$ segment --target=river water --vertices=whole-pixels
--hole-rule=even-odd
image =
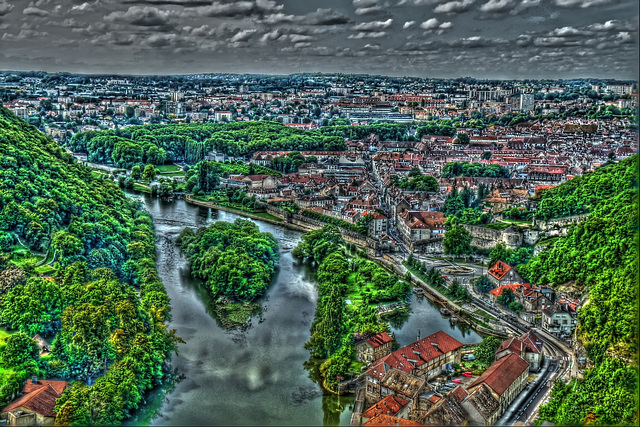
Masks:
[[[168,390],[164,388],[153,391],[130,424],[179,425],[348,425],[350,417],[349,405],[353,402],[353,397],[324,396],[311,371],[304,368],[310,354],[302,347],[308,339],[317,299],[314,277],[308,266],[293,258],[286,246],[295,247],[301,236],[300,232],[255,220],[261,230],[272,233],[279,242],[281,250],[280,268],[263,301],[262,315],[253,318],[250,325],[244,329],[226,330],[216,321],[211,300],[201,283],[189,276],[187,261],[180,255],[175,240],[184,227],[198,228],[219,221],[234,221],[238,215],[187,204],[183,201],[167,202],[144,195],[129,193],[132,198],[140,199],[153,217],[157,236],[158,271],[171,298],[172,314],[171,328],[175,328],[186,343],[179,346],[179,355],[173,356],[172,365],[184,378]],[[418,329],[422,337],[442,329],[463,343],[479,342],[481,338],[472,330],[459,328],[441,315],[427,300],[413,296],[411,302],[411,315],[390,322],[401,346],[415,341]]]

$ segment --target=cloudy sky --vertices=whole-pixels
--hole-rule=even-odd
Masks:
[[[0,0],[0,70],[35,70],[98,73],[175,74],[218,72],[251,73],[343,72],[430,77],[539,78],[601,77],[606,78],[638,79],[638,0],[241,0]]]

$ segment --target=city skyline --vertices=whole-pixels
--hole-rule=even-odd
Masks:
[[[257,0],[234,2],[203,0],[142,0],[74,1],[60,5],[49,0],[15,1],[0,0],[0,67],[4,70],[107,74],[160,75],[216,73],[288,74],[312,72],[443,78],[470,76],[481,79],[599,78],[638,79],[638,5],[631,1],[601,0],[367,0],[308,2]]]

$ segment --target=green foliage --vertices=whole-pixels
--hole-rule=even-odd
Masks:
[[[484,294],[488,293],[489,292],[495,288],[495,286],[486,276],[482,276],[476,280],[475,285],[478,290],[479,291]]]
[[[503,166],[496,164],[484,164],[477,162],[472,163],[466,162],[449,162],[443,167],[441,175],[444,178],[450,178],[459,176],[472,177],[485,177],[508,178],[510,177],[511,173],[509,169]]]
[[[280,156],[273,159],[271,166],[274,170],[284,173],[293,173],[298,171],[298,167],[302,164],[308,160],[298,151],[293,151],[284,156]]]
[[[308,232],[303,235],[301,241],[292,252],[293,255],[302,258],[308,258],[319,264],[330,254],[339,250],[344,243],[340,230],[336,226],[328,225],[321,229]]]
[[[445,234],[443,244],[445,254],[450,254],[456,256],[462,256],[471,253],[471,242],[472,238],[468,230],[461,225],[453,225]]]
[[[188,171],[186,175],[187,181],[186,190],[208,194],[210,193],[219,185],[221,177],[226,177],[237,174],[247,175],[252,174],[265,174],[281,176],[280,172],[259,165],[251,164],[247,164],[240,161],[232,162],[202,161]]]
[[[19,332],[8,337],[5,345],[0,352],[0,359],[2,366],[12,368],[19,367],[30,361],[36,361],[39,356],[39,349],[35,341],[30,338],[27,334]]]
[[[258,227],[251,221],[239,218],[233,223],[217,222],[209,227],[200,228],[196,233],[183,231],[177,242],[190,262],[192,276],[206,281],[214,297],[224,297],[249,302],[264,294],[274,273],[279,256],[277,241],[271,234],[260,232]]]
[[[501,340],[498,338],[493,336],[489,336],[484,338],[474,351],[474,355],[476,359],[476,361],[486,367],[490,366],[495,359],[495,354],[501,343]]]
[[[574,178],[558,186],[543,191],[534,217],[544,220],[591,212],[601,205],[603,200],[609,200],[628,191],[635,192],[638,186],[638,155],[634,155],[618,163],[604,165],[591,172]]]
[[[181,340],[171,331],[167,331],[167,321],[170,311],[169,300],[155,269],[155,238],[150,217],[140,209],[140,203],[127,199],[120,189],[111,182],[94,178],[89,169],[79,164],[54,142],[4,109],[0,111],[0,231],[13,233],[33,249],[45,250],[49,243],[57,255],[53,280],[33,276],[34,265],[23,263],[21,268],[1,262],[0,323],[19,330],[8,342],[2,353],[3,364],[17,370],[13,380],[0,388],[0,401],[6,402],[30,372],[38,373],[38,364],[46,376],[84,380],[101,375],[92,388],[78,386],[65,392],[57,403],[57,421],[61,424],[117,424],[142,402],[144,393],[161,382],[165,360]],[[96,149],[94,156],[106,162],[112,155],[122,164],[137,161],[137,152],[118,136],[109,136],[103,141],[111,150]],[[51,356],[38,358],[39,351],[31,337],[37,333],[53,336]],[[139,295],[126,281],[140,287]]]
[[[595,367],[587,371],[583,380],[575,380],[567,386],[556,386],[549,403],[540,410],[540,417],[564,425],[588,424],[611,425],[626,425],[637,424],[638,386],[637,360],[638,330],[637,318],[638,308],[638,169],[638,154],[621,162],[604,166],[589,174],[572,180],[543,193],[541,205],[543,218],[589,211],[590,215],[586,220],[570,228],[565,237],[558,238],[551,248],[542,252],[523,267],[521,273],[532,282],[556,287],[569,282],[589,290],[589,300],[578,312],[577,334]]]
[[[395,178],[393,184],[399,188],[411,191],[419,191],[436,192],[439,188],[439,183],[433,176],[425,174],[416,175],[412,175],[414,176],[404,177],[400,179]]]
[[[490,253],[490,265],[492,266],[499,260],[503,261],[512,266],[518,266],[522,264],[526,264],[531,258],[533,255],[533,248],[523,247],[516,250],[506,248],[506,243],[498,243]],[[518,267],[523,268],[524,266]]]
[[[208,151],[217,150],[231,156],[244,156],[257,151],[272,150],[346,150],[344,139],[348,137],[351,126],[345,126],[345,130],[337,128],[311,131],[294,129],[275,122],[261,121],[251,122],[217,123],[203,123],[133,126],[122,129],[76,134],[69,143],[69,148],[75,152],[87,152],[89,161],[103,163],[112,160],[121,165],[145,162],[156,164],[164,162],[184,161],[190,164],[195,164],[205,159]]]

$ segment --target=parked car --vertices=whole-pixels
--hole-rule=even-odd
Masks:
[[[463,372],[462,375],[466,377],[472,377],[473,374],[470,372]]]
[[[452,379],[452,382],[459,384],[463,382],[459,379]]]

